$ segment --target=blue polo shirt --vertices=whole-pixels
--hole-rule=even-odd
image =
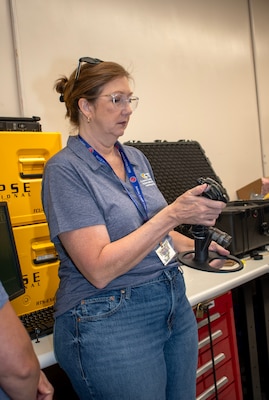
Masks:
[[[138,264],[125,274],[112,281],[102,290],[96,288],[78,271],[61,244],[58,237],[60,233],[96,225],[105,225],[107,229],[112,242],[124,237],[138,228],[144,223],[143,217],[127,192],[134,193],[132,185],[128,180],[122,183],[109,166],[99,162],[95,157],[76,136],[70,136],[66,147],[54,156],[47,162],[44,173],[42,187],[42,200],[50,231],[51,239],[55,246],[60,258],[60,266],[59,270],[60,284],[57,294],[55,307],[57,316],[73,307],[85,298],[97,295],[101,292],[138,285],[155,278],[166,268],[153,250]],[[148,161],[141,151],[131,146],[123,145],[124,152],[132,165],[141,188],[147,207],[149,219],[168,204],[156,185],[151,167]],[[178,266],[177,262],[172,262],[169,267]],[[168,237],[169,242],[172,238]]]
[[[9,298],[3,286],[1,280],[0,283],[0,308],[1,308],[8,302]]]

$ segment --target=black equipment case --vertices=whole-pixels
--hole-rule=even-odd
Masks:
[[[169,204],[175,200],[180,195],[186,191],[197,185],[197,179],[201,177],[214,179],[222,186],[222,182],[213,169],[210,161],[206,156],[204,151],[197,141],[183,140],[176,142],[157,141],[151,142],[127,142],[124,144],[136,147],[143,152],[151,163],[156,181],[159,188]],[[221,214],[216,223],[216,227],[232,236],[232,242],[228,248],[234,256],[242,256],[251,251],[262,247],[269,244],[269,201],[260,200],[258,201],[237,201],[229,202]],[[187,226],[183,226],[176,229],[183,233],[188,234],[189,231]]]
[[[269,201],[261,200],[249,200],[245,201],[239,201],[229,202],[217,220],[216,225],[220,230],[225,231],[232,236],[231,252],[236,255],[242,255],[261,248],[264,246],[269,244]]]
[[[35,116],[27,118],[28,117],[0,117],[0,131],[22,131],[26,132],[26,131],[30,132],[35,131],[39,132],[43,130],[42,129],[40,122],[39,124],[40,118],[40,117]]]

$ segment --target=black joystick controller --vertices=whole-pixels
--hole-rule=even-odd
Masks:
[[[225,189],[216,181],[211,178],[204,178],[202,177],[197,180],[197,183],[201,185],[206,183],[208,185],[207,189],[203,192],[202,196],[206,197],[212,200],[216,200],[221,201],[226,203],[229,201],[229,197]]]
[[[243,264],[241,260],[231,255],[223,256],[217,253],[207,250],[212,239],[224,247],[228,247],[232,239],[229,235],[215,228],[201,225],[193,225],[191,228],[191,232],[194,239],[195,249],[194,251],[189,251],[178,254],[178,258],[181,263],[195,269],[216,273],[233,272],[241,270],[243,268]],[[197,183],[202,184],[206,183],[208,185],[207,189],[203,192],[202,196],[206,197],[212,200],[224,201],[226,204],[229,200],[229,196],[223,187],[216,181],[210,178],[199,178]],[[231,267],[223,268],[215,268],[210,265],[210,261],[217,260],[232,260],[236,263]]]

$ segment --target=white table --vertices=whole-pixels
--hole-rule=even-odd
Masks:
[[[225,273],[214,273],[201,271],[184,266],[183,268],[186,285],[187,296],[192,306],[194,306],[198,303],[212,299],[230,290],[253,280],[269,272],[269,255],[267,252],[262,260],[246,259],[244,268],[241,271]],[[53,335],[48,335],[48,336],[41,338],[37,344],[35,340],[32,341],[36,353],[40,362],[41,368],[45,368],[56,363],[53,347]]]

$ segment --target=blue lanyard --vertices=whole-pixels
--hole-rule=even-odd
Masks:
[[[120,179],[120,182],[139,212],[142,216],[145,222],[148,220],[148,215],[146,202],[143,195],[141,188],[133,168],[122,147],[118,141],[115,146],[118,150],[122,158],[124,165],[126,173],[127,173],[128,179],[132,186],[143,208],[142,211],[137,201],[137,200],[123,183]],[[95,157],[99,162],[110,167],[110,169],[114,172],[112,168],[108,162],[88,143],[79,135],[78,136],[80,140],[88,149]]]

